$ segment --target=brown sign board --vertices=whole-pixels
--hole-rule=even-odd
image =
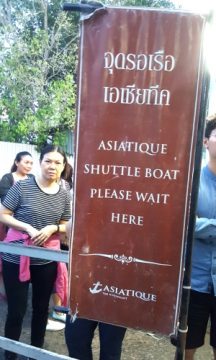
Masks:
[[[70,264],[70,306],[72,314],[80,317],[133,328],[150,330],[166,334],[175,333],[178,319],[183,269],[183,255],[189,211],[191,187],[202,77],[202,56],[201,45],[205,22],[202,16],[184,12],[131,8],[108,8],[97,11],[88,18],[82,21],[81,30],[77,132],[72,237]]]

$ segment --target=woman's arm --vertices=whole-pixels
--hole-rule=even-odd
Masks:
[[[18,220],[13,217],[13,212],[5,207],[1,204],[0,207],[0,222],[1,222],[9,227],[10,227],[17,230],[24,231],[29,234],[30,237],[35,236],[38,231],[35,229],[30,225],[26,223],[22,222]]]
[[[65,221],[61,220],[59,225],[48,225],[43,228],[36,233],[32,238],[33,243],[36,245],[41,245],[50,238],[50,236],[57,232],[61,234],[65,234],[66,230],[66,225],[67,221]]]
[[[68,238],[70,238],[71,234],[72,226],[72,219],[71,219],[67,222],[66,227],[66,233]]]
[[[59,233],[64,233],[65,235],[66,231],[66,225],[68,222],[69,221],[61,220],[59,225],[58,228]]]
[[[66,229],[68,221],[65,221],[61,220],[59,226],[60,240],[61,244],[68,246],[69,246],[69,241],[70,237],[68,237],[66,233]]]
[[[48,240],[50,236],[57,232],[61,234],[65,234],[66,232],[66,225],[71,214],[70,196],[69,192],[66,191],[65,195],[67,195],[61,199],[65,202],[64,212],[61,215],[61,219],[58,225],[48,225],[43,228],[37,232],[39,233],[32,237],[32,240],[35,245],[41,245]]]
[[[59,226],[55,225],[48,225],[40,230],[35,229],[35,228],[28,224],[18,220],[13,217],[13,212],[2,205],[0,205],[0,222],[1,222],[7,225],[7,226],[20,231],[24,231],[29,234],[30,237],[34,244],[35,245],[42,245],[51,235],[59,230],[59,232],[64,233],[65,231],[65,222]]]

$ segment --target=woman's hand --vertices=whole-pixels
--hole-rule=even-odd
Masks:
[[[26,229],[24,230],[27,232],[31,239],[37,236],[39,232],[39,231],[30,225],[27,225]]]
[[[36,233],[31,236],[31,239],[34,245],[41,246],[43,245],[45,241],[47,241],[52,234],[56,232],[57,228],[57,226],[55,225],[49,225],[39,230],[41,231],[36,230]]]

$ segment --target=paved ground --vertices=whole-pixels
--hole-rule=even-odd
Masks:
[[[150,334],[145,332],[132,330],[128,330],[125,337],[122,355],[122,360],[174,360],[175,352],[175,348],[170,343],[168,338],[157,335]],[[64,330],[55,332],[47,331],[45,341],[45,349],[61,354],[68,355],[64,339]],[[30,312],[30,305],[25,318],[24,323],[21,341],[29,343],[30,324],[31,310]],[[196,356],[196,360],[209,360],[213,359],[211,353],[210,346],[206,345],[200,349]],[[3,336],[3,332],[6,310],[6,304],[0,301],[0,336]],[[98,353],[99,355],[98,337],[96,333],[93,345],[94,359],[95,360],[99,358]],[[0,348],[0,360],[3,360],[3,353]],[[208,337],[205,341],[208,342]]]

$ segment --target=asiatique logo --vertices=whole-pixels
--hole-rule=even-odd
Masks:
[[[121,288],[111,285],[105,285],[103,284],[99,281],[98,281],[94,283],[93,282],[92,287],[89,288],[90,293],[93,295],[101,294],[105,296],[112,296],[123,300],[127,300],[130,297],[137,298],[143,301],[150,302],[148,301],[156,302],[157,298],[156,294],[151,294],[153,293],[132,289],[125,289]]]

